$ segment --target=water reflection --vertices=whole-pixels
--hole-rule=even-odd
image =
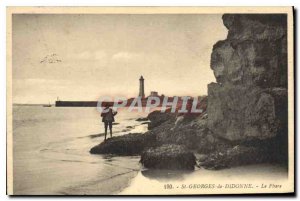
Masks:
[[[104,158],[102,159],[106,159],[104,160],[108,162],[116,161],[113,159],[114,155],[112,154],[106,154],[102,156]]]
[[[154,179],[159,181],[168,180],[181,180],[183,179],[185,175],[191,174],[191,173],[195,171],[187,170],[154,170],[149,169],[141,171],[142,175],[150,179]]]

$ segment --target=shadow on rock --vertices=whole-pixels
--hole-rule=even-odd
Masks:
[[[152,169],[158,169],[179,170],[194,170],[194,166],[196,163],[196,159],[193,153],[192,152],[188,150],[183,146],[172,144],[167,144],[157,147],[149,148],[142,153],[140,162],[144,167]]]

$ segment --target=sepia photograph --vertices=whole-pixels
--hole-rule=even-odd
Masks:
[[[7,7],[7,194],[12,195],[164,195],[287,194],[294,193],[294,68],[293,7],[93,7]]]

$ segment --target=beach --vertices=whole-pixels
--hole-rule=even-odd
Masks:
[[[195,171],[181,171],[159,170],[144,170],[139,172],[135,178],[131,181],[130,186],[127,187],[119,194],[124,195],[133,195],[131,194],[146,195],[191,194],[214,194],[233,193],[241,190],[245,193],[263,193],[267,191],[269,192],[275,189],[270,189],[270,185],[281,185],[281,189],[276,188],[277,191],[287,192],[286,188],[282,186],[282,184],[286,183],[288,177],[286,169],[279,165],[259,164],[257,165],[250,165],[237,167],[215,171],[216,170],[209,170],[196,168]],[[268,188],[261,188],[262,184],[266,184]],[[218,188],[221,184],[222,188]]]

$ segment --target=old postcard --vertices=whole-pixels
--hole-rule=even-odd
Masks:
[[[293,7],[288,7],[7,7],[7,194],[12,195],[181,195],[294,193],[294,95],[293,46]]]

